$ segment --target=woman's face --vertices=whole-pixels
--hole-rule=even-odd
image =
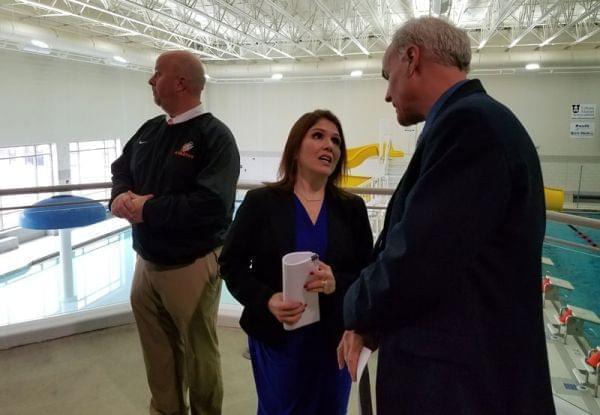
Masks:
[[[309,129],[305,135],[302,141],[297,158],[298,173],[305,172],[329,177],[333,172],[340,158],[341,151],[340,147],[342,139],[335,124],[327,119],[322,118]]]

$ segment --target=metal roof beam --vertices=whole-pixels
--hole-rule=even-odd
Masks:
[[[506,3],[502,9],[500,0],[493,0],[486,12],[485,22],[481,31],[482,35],[477,50],[481,50],[496,32],[501,23],[517,9],[518,9],[525,0],[512,0]]]
[[[49,11],[66,14],[68,16],[74,17],[92,23],[100,25],[104,27],[108,27],[114,30],[128,32],[137,36],[141,36],[167,45],[179,48],[184,48],[196,53],[202,54],[208,57],[219,60],[222,58],[204,51],[182,46],[181,44],[165,39],[158,38],[132,29],[123,28],[117,25],[81,15],[52,6],[50,6],[30,0],[16,0],[19,2],[30,6],[44,9]],[[136,20],[136,23],[149,27],[151,27],[157,31],[166,32],[165,30]],[[213,47],[192,39],[185,39],[195,43],[196,43],[206,47]],[[111,15],[115,15],[117,14],[97,8],[100,11]],[[127,20],[133,20],[123,16],[117,15],[117,17]],[[66,0],[64,1],[71,2],[75,0]],[[90,8],[95,10],[95,9],[86,5]]]
[[[380,18],[377,14],[370,1],[368,0],[356,0],[361,2],[369,13],[371,17],[372,21],[372,25],[376,28],[379,34],[386,44],[390,43],[389,31],[385,30],[382,23],[381,24]]]
[[[594,5],[590,5],[590,8],[576,18],[571,21],[570,23],[566,24],[552,35],[544,40],[538,47],[543,47],[547,45],[559,36],[570,28],[586,19],[591,16],[599,10],[600,10],[600,2],[595,2]]]
[[[338,56],[343,56],[343,54],[329,42],[323,39],[319,36],[311,29],[306,27],[302,22],[298,21],[296,17],[293,16],[279,5],[271,0],[264,0],[264,2],[274,9],[301,30],[312,35],[313,39],[319,42],[330,49]]]
[[[568,48],[574,46],[586,40],[600,32],[600,27],[597,28],[578,38],[573,42],[566,47]]]
[[[276,30],[263,22],[259,21],[242,10],[238,7],[231,4],[223,0],[213,0],[229,10],[233,13],[251,22],[257,26],[261,27],[265,29],[275,36],[282,38],[299,48],[305,52],[313,56],[316,56],[316,54],[300,45],[296,42],[290,37]],[[296,59],[296,58],[282,51],[276,50],[292,59]]]
[[[177,0],[171,0],[178,7],[193,14],[199,15],[213,22],[223,26],[235,32],[244,37],[248,37],[264,45],[265,44],[261,40],[250,35],[214,17],[207,13],[195,8],[193,8]],[[224,42],[233,44],[242,49],[268,60],[273,60],[273,58],[237,43],[231,41],[217,34],[199,29],[195,26],[191,26],[196,30],[206,33],[211,36]],[[131,0],[120,0],[137,5],[140,7],[147,7]],[[164,17],[174,19],[170,16],[161,12],[157,12],[164,16]],[[151,9],[148,10],[155,12]],[[241,55],[240,58],[244,59]]]
[[[325,6],[321,0],[313,0],[316,5],[323,11],[342,32],[362,51],[364,55],[370,56],[371,54],[360,42],[356,37],[352,34],[341,24],[333,13]]]
[[[520,41],[536,27],[542,24],[551,14],[559,5],[563,0],[556,0],[554,3],[544,10],[542,14],[534,21],[531,21],[531,23],[515,37],[513,39],[509,45],[507,49],[510,49],[517,45]],[[533,15],[530,16],[533,17]]]
[[[221,36],[200,28],[196,25],[191,25],[189,21],[185,21],[159,10],[150,8],[145,5],[129,0],[119,0],[123,3],[129,4],[140,9],[147,18],[155,24],[159,19],[153,19],[151,15],[169,20],[177,24],[176,29],[181,26],[184,26],[196,33],[200,33],[206,36],[222,42],[229,46],[234,46],[243,49],[236,44]],[[229,50],[223,49],[216,46],[211,45],[209,46],[222,53],[230,55],[242,60],[246,59],[238,53],[235,53]],[[181,36],[181,34],[174,31],[174,29],[166,29],[171,35]],[[67,0],[71,2],[75,0]]]

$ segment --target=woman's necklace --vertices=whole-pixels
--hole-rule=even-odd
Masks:
[[[295,193],[299,196],[306,202],[316,202],[323,201],[323,197],[317,198],[312,198],[314,199],[309,198],[302,194],[299,190],[295,190]]]

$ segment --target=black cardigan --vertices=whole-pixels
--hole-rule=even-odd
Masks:
[[[282,269],[281,260],[284,255],[295,250],[295,217],[293,192],[266,187],[249,191],[239,209],[227,236],[220,258],[221,274],[233,296],[245,307],[239,324],[251,337],[268,344],[276,344],[285,334],[282,324],[269,311],[267,304],[273,294],[282,291]],[[359,271],[369,263],[372,249],[372,235],[365,204],[361,197],[337,190],[327,190],[325,199],[328,205],[328,242],[326,254],[326,263],[331,266],[336,280],[336,291],[330,295],[320,294],[321,327],[326,331],[331,346],[336,346],[343,331],[342,307],[343,297],[348,287],[358,277]]]

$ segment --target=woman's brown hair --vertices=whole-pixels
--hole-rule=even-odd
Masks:
[[[294,187],[297,170],[297,157],[303,140],[308,131],[321,119],[326,119],[336,125],[340,136],[340,157],[332,173],[328,178],[327,184],[327,188],[336,189],[340,186],[343,178],[347,173],[346,168],[346,144],[341,124],[339,120],[330,110],[317,110],[303,114],[294,124],[289,133],[279,167],[279,180],[271,185],[273,187],[291,191]]]

